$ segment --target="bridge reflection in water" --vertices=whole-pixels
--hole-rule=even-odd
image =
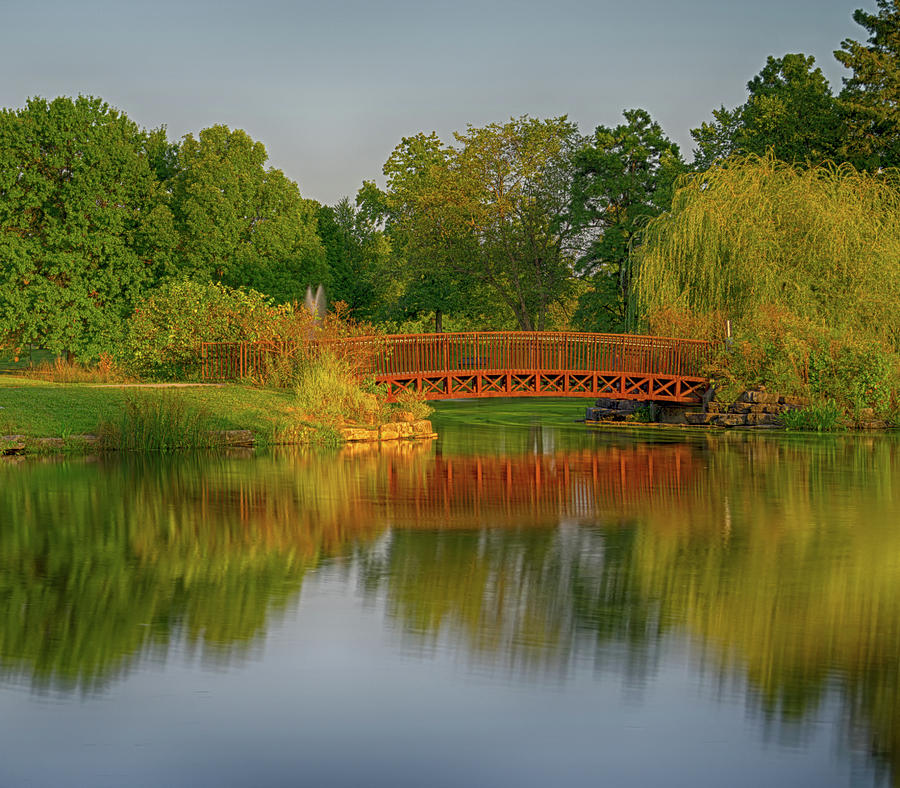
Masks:
[[[390,513],[391,523],[403,527],[473,527],[556,523],[562,520],[592,520],[600,515],[620,512],[635,504],[645,505],[661,496],[676,496],[693,477],[698,465],[696,451],[685,445],[610,448],[602,453],[592,450],[539,454],[489,456],[435,456],[433,460],[412,472],[408,461],[398,460],[385,462],[385,484],[375,500]]]

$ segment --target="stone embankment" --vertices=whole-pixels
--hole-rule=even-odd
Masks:
[[[779,395],[761,388],[743,392],[734,403],[728,405],[718,402],[713,399],[706,403],[704,410],[700,412],[688,412],[684,413],[686,423],[693,425],[705,425],[723,427],[764,427],[775,428],[784,426],[782,417],[786,412],[801,408],[808,404],[804,398]]]
[[[723,427],[746,427],[775,428],[783,426],[783,416],[787,411],[803,407],[808,403],[802,398],[779,395],[761,388],[743,392],[733,404],[718,403],[713,396],[708,397],[701,411],[692,411],[685,407],[648,402],[602,398],[597,400],[596,406],[587,408],[585,422],[622,422]]]
[[[430,420],[426,419],[417,419],[410,414],[404,418],[405,414],[395,414],[403,419],[376,426],[349,426],[338,429],[345,442],[377,442],[403,440],[428,439],[437,437]]]

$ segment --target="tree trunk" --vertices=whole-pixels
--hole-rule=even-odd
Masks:
[[[435,312],[435,333],[442,333],[442,322],[443,314],[442,310],[438,309]]]

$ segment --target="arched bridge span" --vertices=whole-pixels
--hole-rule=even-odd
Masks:
[[[421,392],[428,399],[538,396],[609,397],[679,403],[698,402],[709,383],[702,371],[711,346],[705,341],[637,335],[563,332],[468,332],[432,334],[408,334],[345,338],[318,342],[352,358],[361,373],[374,375],[376,381],[387,386],[390,400],[406,392]],[[205,380],[235,379],[260,375],[279,357],[297,352],[297,343],[262,342],[236,343],[202,343],[202,373]]]

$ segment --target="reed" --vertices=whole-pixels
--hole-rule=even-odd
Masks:
[[[219,447],[222,443],[220,433],[214,429],[214,423],[207,413],[186,400],[184,396],[175,392],[157,391],[130,394],[125,400],[124,406],[114,417],[102,419],[100,425],[101,446],[106,449],[124,451],[154,451],[169,452],[178,450]]]

